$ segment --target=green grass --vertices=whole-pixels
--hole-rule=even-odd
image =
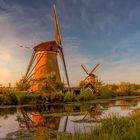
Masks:
[[[32,92],[34,93],[29,93],[26,91],[13,91],[15,92],[10,92],[5,94],[1,94],[0,97],[0,105],[16,105],[31,104],[39,104],[47,102],[48,98],[48,95],[44,94],[45,93],[39,94],[41,93],[36,93]]]
[[[83,134],[79,132],[75,132],[72,136],[72,134],[64,133],[60,133],[58,137],[58,140],[93,140],[140,140],[140,110],[133,112],[133,114],[132,114],[127,117],[122,117],[114,115],[111,116],[103,120],[101,125],[97,125],[94,129],[91,127],[91,131],[87,133]]]
[[[71,102],[84,101],[88,101],[98,99],[107,99],[120,96],[134,96],[139,95],[140,97],[140,92],[118,92],[108,89],[107,86],[103,86],[105,87],[102,87],[99,93],[92,93],[92,91],[88,89],[83,91],[78,95],[76,95],[73,91],[69,91],[65,93],[65,94],[60,91],[58,93],[58,91],[50,93],[30,92],[30,93],[27,91],[18,91],[2,90],[1,94],[0,95],[0,105],[15,105],[32,104],[44,104],[48,102],[54,103],[57,102]]]

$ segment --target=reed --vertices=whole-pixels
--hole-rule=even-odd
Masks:
[[[101,125],[98,125],[94,128],[91,127],[91,131],[87,133],[84,133],[76,132],[72,135],[73,134],[64,133],[60,133],[58,137],[58,140],[93,140],[139,140],[140,138],[140,110],[136,110],[138,111],[134,111],[133,113],[126,117],[121,117],[117,115],[112,115],[107,118],[103,120],[102,121]]]

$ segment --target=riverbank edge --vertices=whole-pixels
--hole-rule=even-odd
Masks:
[[[109,98],[104,98],[100,99],[102,98],[98,99],[85,101],[80,101],[66,102],[47,102],[43,104],[38,104],[32,103],[34,104],[27,104],[29,103],[25,104],[20,104],[14,105],[10,104],[12,105],[0,105],[0,108],[10,108],[14,107],[12,108],[17,107],[26,107],[36,105],[66,105],[64,104],[69,105],[74,105],[85,104],[100,103],[105,103],[109,101],[121,100],[126,99],[131,99],[140,98],[140,95],[136,95],[138,96],[121,96]]]

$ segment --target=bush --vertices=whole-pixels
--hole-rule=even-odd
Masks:
[[[76,98],[76,100],[81,101],[86,101],[94,99],[94,95],[92,91],[89,89],[87,89],[80,92],[80,93]]]
[[[99,98],[110,98],[116,96],[114,91],[109,89],[107,86],[103,86],[100,91],[100,93],[101,97]]]
[[[15,94],[9,93],[10,94],[5,94],[0,96],[0,105],[17,105],[18,103],[17,98]]]
[[[21,92],[20,96],[18,92],[18,104],[43,104],[47,101],[45,100],[48,99],[48,96],[43,94],[42,92],[42,94],[35,92],[27,93],[29,92]]]
[[[18,104],[18,100],[16,95],[12,93],[9,94],[10,105],[17,105]]]
[[[1,94],[0,96],[0,105],[2,105],[3,100],[3,96]]]
[[[69,91],[65,93],[64,98],[65,103],[66,102],[70,102],[75,101],[76,96],[74,92],[73,91]]]
[[[3,95],[1,95],[0,98],[0,105],[9,105],[10,104],[9,100],[10,101],[8,97],[9,96]]]
[[[49,98],[50,102],[54,102],[63,101],[63,96],[64,96],[62,92],[53,92],[55,93],[51,93]]]
[[[26,91],[30,88],[31,84],[30,86],[30,81],[29,81],[24,77],[23,77],[18,81],[16,83],[16,89],[18,89],[20,91]]]
[[[0,90],[0,94],[8,94],[9,92],[9,88],[1,87]]]

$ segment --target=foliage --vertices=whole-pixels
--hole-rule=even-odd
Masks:
[[[30,87],[30,82],[26,79],[23,77],[18,81],[16,83],[16,89],[20,91],[27,91]]]
[[[88,88],[86,89],[81,91],[79,95],[77,95],[76,100],[81,101],[86,101],[94,99],[94,96],[92,91],[90,91],[92,90]]]
[[[42,92],[42,94],[36,93],[30,93],[26,91],[17,91],[13,92],[10,92],[12,93],[0,95],[0,105],[15,105],[30,104],[43,104],[48,100],[48,96],[47,94],[43,94]]]
[[[101,90],[100,91],[101,98],[110,98],[115,96],[115,92],[112,90],[107,87],[109,86],[102,86]]]
[[[18,100],[18,104],[44,104],[47,99],[48,99],[48,95],[42,93],[42,94],[35,92],[30,92],[32,93],[21,91],[23,92],[20,91],[16,93],[16,95]]]
[[[18,104],[17,97],[16,98],[15,94],[10,93],[8,94],[0,95],[0,105],[17,105]]]
[[[131,84],[128,82],[121,82],[119,86],[119,91],[123,92],[127,92],[128,93],[132,91],[133,90]]]
[[[63,87],[57,88],[58,84],[52,82],[52,84],[47,84],[47,91],[45,88],[45,91],[35,91],[31,92],[25,91],[16,91],[10,90],[7,88],[1,88],[0,91],[0,105],[14,105],[21,104],[19,105],[26,104],[44,104],[48,102],[62,102],[62,101],[66,102],[83,101],[87,101],[96,99],[100,99],[111,98],[121,96],[139,96],[140,94],[140,92],[139,85],[132,84],[128,83],[121,83],[121,89],[124,89],[121,91],[119,91],[116,85],[114,85],[111,87],[108,85],[102,86],[99,92],[94,94],[90,88],[86,88],[86,89],[81,91],[79,95],[76,95],[73,91],[69,91],[66,93],[65,94],[60,91],[62,90],[59,90]],[[54,76],[53,74],[50,81],[57,81]],[[53,87],[53,91],[52,89]]]
[[[0,87],[0,94],[8,94],[10,92],[10,88],[8,87]]]
[[[63,101],[63,93],[61,92],[53,92],[55,93],[51,93],[49,99],[50,97],[50,102],[58,102]]]
[[[65,103],[66,102],[70,102],[75,101],[76,97],[75,93],[73,91],[69,91],[65,93],[64,98]]]
[[[37,82],[40,84],[38,85],[42,85],[41,93],[42,91],[45,92],[50,93],[55,92],[62,91],[62,90],[64,86],[64,84],[60,81],[58,80],[55,73],[54,72],[50,72],[52,73],[47,74],[45,78],[40,78]],[[40,88],[39,89],[40,91]]]

